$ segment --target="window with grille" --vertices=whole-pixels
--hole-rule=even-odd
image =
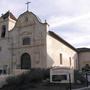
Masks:
[[[29,37],[24,37],[23,40],[23,45],[30,45],[31,43],[31,38]]]

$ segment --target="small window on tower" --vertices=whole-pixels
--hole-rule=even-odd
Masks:
[[[2,25],[2,28],[1,37],[4,38],[6,33],[6,26],[4,25]]]

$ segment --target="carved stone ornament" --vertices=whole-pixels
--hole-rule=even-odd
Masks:
[[[25,22],[28,22],[28,17],[26,15],[25,20]]]

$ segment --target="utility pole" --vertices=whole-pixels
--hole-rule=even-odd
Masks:
[[[71,81],[71,76],[69,72],[69,84],[70,90],[72,90]]]
[[[87,81],[86,84],[88,88],[88,73],[86,71],[86,79]]]

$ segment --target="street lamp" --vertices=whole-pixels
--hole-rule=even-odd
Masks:
[[[87,79],[86,84],[88,88],[88,74],[86,70],[86,81]]]
[[[70,90],[72,90],[71,81],[71,76],[69,72],[69,84]]]

